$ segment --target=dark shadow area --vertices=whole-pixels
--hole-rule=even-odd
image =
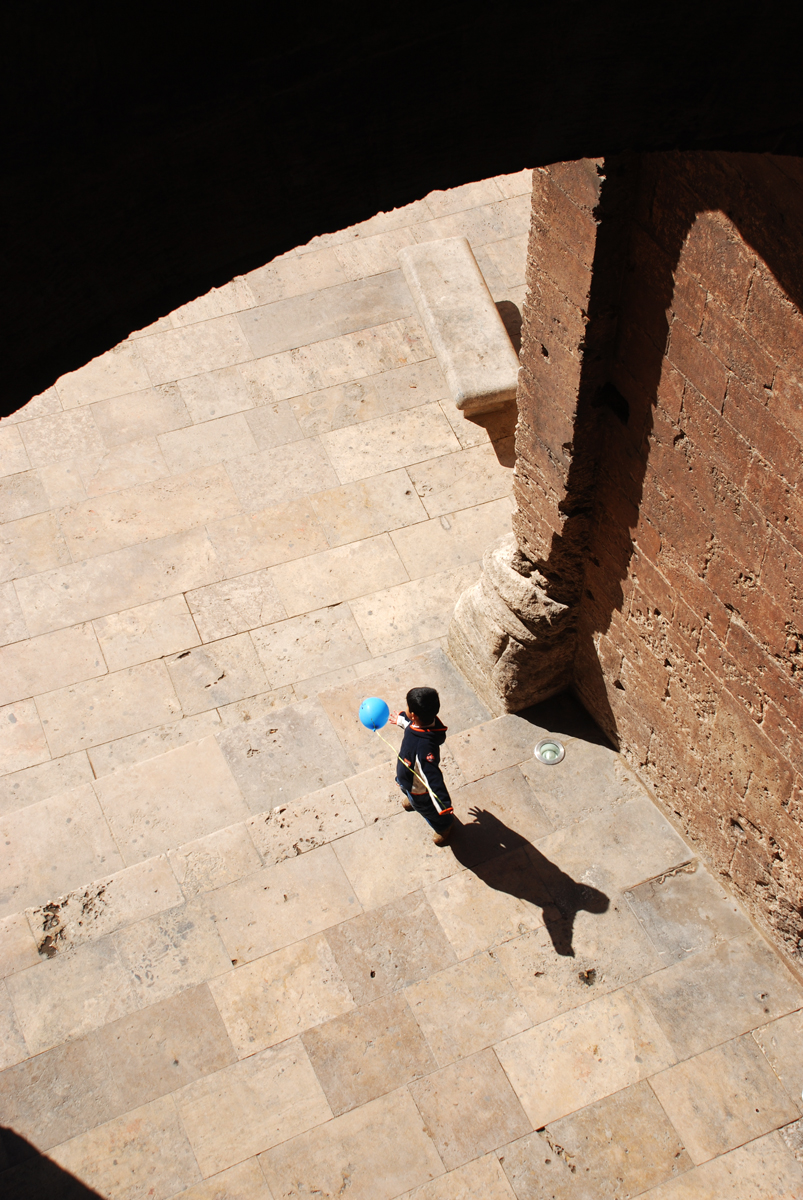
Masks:
[[[575,957],[572,944],[574,920],[579,911],[601,914],[609,908],[609,898],[599,890],[575,881],[548,859],[525,838],[487,810],[472,807],[470,814],[474,819],[469,825],[458,821],[450,845],[456,859],[491,888],[516,897],[542,909],[544,924],[557,954],[566,957]]]
[[[6,231],[0,321],[4,334],[3,404],[9,411],[132,332],[203,293],[307,240],[421,198],[430,191],[557,161],[634,151],[711,148],[796,154],[803,152],[803,92],[798,56],[803,9],[779,0],[739,11],[716,0],[705,5],[685,0],[661,8],[626,1],[511,4],[494,9],[447,0],[435,7],[413,0],[312,7],[248,5],[211,10],[192,22],[166,8],[130,21],[120,9],[78,1],[42,14],[36,5],[6,5],[2,20],[4,112],[2,219]],[[755,85],[748,64],[773,64]]]
[[[552,734],[575,738],[598,745],[610,746],[610,742],[582,704],[572,692],[566,691],[555,696],[517,712],[516,715],[543,729],[547,730]]]
[[[498,461],[504,466],[512,468],[515,464],[515,449],[512,439],[514,438],[518,413],[516,401],[513,400],[499,408],[486,413],[464,414],[461,419],[468,424],[484,429],[495,450]]]
[[[522,335],[522,315],[518,307],[514,302],[504,300],[496,303],[496,307],[502,320],[516,354],[520,355]]]
[[[0,1126],[0,1195],[5,1200],[104,1200],[99,1194],[65,1171],[12,1129]]]

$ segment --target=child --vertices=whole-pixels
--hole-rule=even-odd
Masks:
[[[439,766],[441,746],[445,740],[447,729],[437,718],[440,703],[437,691],[430,687],[417,687],[408,691],[406,699],[409,713],[391,713],[389,721],[403,728],[404,734],[397,762],[396,781],[404,794],[403,806],[406,810],[419,812],[434,830],[433,839],[436,845],[445,846],[450,840],[454,819],[452,804]]]

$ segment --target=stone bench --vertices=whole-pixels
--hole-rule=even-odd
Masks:
[[[400,252],[401,267],[457,407],[467,415],[492,410],[515,398],[519,361],[467,239],[462,236],[405,247]]]

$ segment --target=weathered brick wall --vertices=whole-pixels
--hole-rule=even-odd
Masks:
[[[536,174],[530,286],[533,300],[523,348],[517,533],[525,553],[550,577],[574,505],[584,507],[586,566],[578,612],[574,685],[584,702],[680,819],[702,854],[728,878],[755,914],[795,954],[803,954],[803,621],[803,318],[803,163],[759,155],[700,154],[642,156],[632,194],[624,276],[617,275],[593,313],[594,274],[610,271],[600,250],[606,210],[594,198],[597,163],[561,164]],[[596,447],[593,484],[572,488],[572,460],[583,426]],[[615,388],[613,405],[582,403],[582,377],[597,386],[601,371]]]

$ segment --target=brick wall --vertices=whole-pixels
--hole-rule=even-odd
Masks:
[[[803,318],[803,161],[755,155],[700,153],[653,155],[603,165],[589,160],[536,171],[530,270],[531,307],[525,321],[518,449],[518,541],[557,595],[577,608],[574,685],[586,705],[679,818],[700,851],[731,882],[760,921],[795,955],[803,956],[803,620]],[[567,530],[579,509],[584,575],[565,570]],[[610,182],[618,170],[630,181],[617,198]],[[605,242],[611,212],[618,228]]]

